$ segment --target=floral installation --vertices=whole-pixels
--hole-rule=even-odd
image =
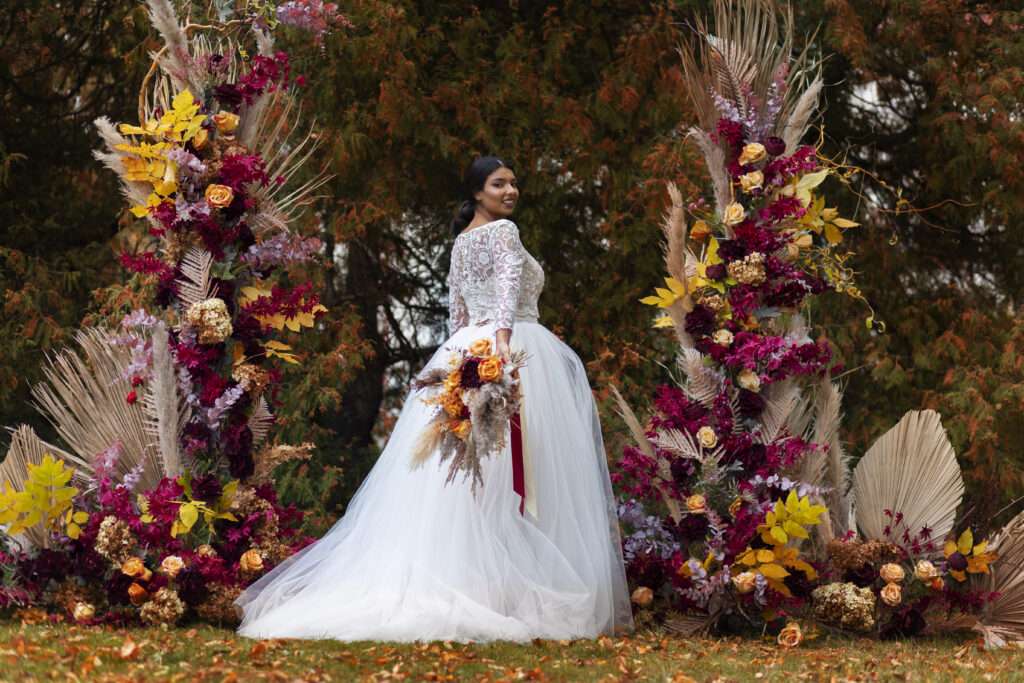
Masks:
[[[434,416],[418,439],[412,458],[413,466],[421,466],[435,453],[439,453],[441,463],[449,462],[449,470],[446,482],[452,482],[459,473],[472,479],[473,490],[482,483],[482,460],[505,449],[510,419],[520,410],[519,370],[526,366],[527,353],[515,350],[507,362],[493,351],[491,339],[477,339],[465,349],[454,350],[445,366],[423,372],[414,380],[413,388],[417,390],[434,390],[421,400],[434,408]]]
[[[272,25],[263,19],[275,6],[250,3],[208,25],[180,23],[169,0],[148,0],[150,19],[164,41],[140,95],[139,123],[114,124],[103,117],[95,122],[106,147],[95,156],[118,175],[132,215],[145,223],[153,249],[121,256],[122,266],[153,283],[153,307],[126,315],[116,330],[88,328],[77,333],[78,350],[63,350],[46,369],[47,380],[32,390],[42,410],[55,426],[64,445],[46,443],[25,425],[13,431],[12,445],[0,467],[0,608],[44,607],[80,624],[125,623],[173,624],[189,618],[235,622],[233,602],[245,587],[310,542],[299,533],[303,514],[278,502],[272,473],[279,464],[309,457],[313,444],[274,444],[270,439],[275,399],[285,366],[302,363],[291,344],[294,336],[314,328],[325,311],[310,283],[302,281],[302,264],[320,256],[320,241],[295,232],[291,225],[326,179],[321,173],[297,184],[303,164],[317,146],[313,133],[299,133],[289,55],[273,49]],[[282,4],[279,22],[312,27],[320,37],[330,27],[347,25],[335,6],[302,2]],[[320,17],[321,24],[303,23],[302,17]]]
[[[613,478],[624,498],[620,510],[627,570],[643,623],[657,617],[680,632],[780,629],[779,646],[792,647],[801,641],[800,621],[813,620],[829,627],[889,637],[973,625],[992,643],[1024,639],[1024,621],[1014,607],[1024,591],[1024,577],[1000,573],[999,542],[1013,544],[1024,532],[1024,521],[1007,527],[994,543],[974,542],[973,531],[953,534],[964,487],[957,460],[936,412],[911,411],[865,453],[851,472],[840,438],[841,398],[831,346],[805,324],[804,308],[816,296],[833,290],[867,303],[853,278],[843,233],[858,226],[829,206],[822,190],[827,179],[842,174],[812,146],[802,144],[822,86],[819,68],[803,54],[793,58],[792,10],[780,14],[774,3],[750,0],[736,4],[716,2],[713,29],[699,22],[695,44],[682,50],[685,79],[699,122],[687,132],[703,153],[712,181],[713,205],[700,198],[688,202],[670,185],[670,207],[663,224],[667,278],[643,303],[659,309],[654,326],[673,329],[678,343],[678,379],[655,389],[650,419],[643,423],[613,387],[613,393],[635,444],[625,449]],[[868,327],[880,333],[885,327],[869,315]]]

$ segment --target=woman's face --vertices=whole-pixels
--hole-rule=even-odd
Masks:
[[[475,194],[478,209],[482,209],[492,219],[505,218],[512,214],[516,206],[519,196],[518,184],[514,173],[506,167],[501,167],[494,171],[487,179],[482,189]]]

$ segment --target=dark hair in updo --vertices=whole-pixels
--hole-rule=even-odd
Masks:
[[[451,224],[453,235],[458,236],[469,224],[475,215],[476,205],[475,194],[483,189],[488,177],[498,169],[503,167],[512,168],[505,162],[496,156],[482,156],[476,158],[465,171],[463,178],[463,187],[465,199],[456,212]]]

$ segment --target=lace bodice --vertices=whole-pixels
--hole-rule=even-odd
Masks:
[[[512,221],[502,219],[467,231],[457,237],[452,251],[451,266],[448,277],[450,326],[452,334],[466,325],[494,322],[497,329],[512,328],[516,319],[536,322],[538,317],[537,303],[544,284],[544,272],[540,265],[526,250],[520,241],[518,229]]]

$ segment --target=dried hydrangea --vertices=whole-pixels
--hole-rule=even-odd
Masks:
[[[853,583],[832,583],[815,589],[812,594],[814,616],[823,622],[853,631],[866,632],[874,628],[876,598],[871,588],[859,588]]]
[[[698,299],[698,303],[710,310],[716,313],[724,309],[726,305],[726,302],[724,297],[718,294],[701,294]]]
[[[728,274],[741,284],[756,286],[762,284],[766,279],[764,255],[758,252],[753,252],[740,261],[731,262],[727,266]]]
[[[860,541],[844,541],[836,539],[829,542],[826,549],[832,565],[841,574],[849,570],[856,570],[866,565],[895,560],[900,557],[900,551],[898,547],[890,543],[874,540],[864,542]]]
[[[211,587],[209,597],[196,607],[196,611],[203,620],[216,624],[237,625],[241,620],[234,602],[243,591],[240,587],[216,585]]]
[[[113,516],[107,516],[102,521],[97,534],[94,549],[102,556],[118,567],[130,557],[136,542],[129,526],[124,522]]]
[[[186,324],[197,332],[199,343],[206,344],[214,344],[222,342],[230,336],[233,330],[230,317],[225,302],[218,298],[211,298],[191,305],[185,315]]]
[[[263,393],[270,380],[270,374],[258,366],[250,363],[241,363],[233,368],[232,374],[232,378],[242,386],[253,396],[258,396]]]
[[[143,605],[140,610],[140,618],[145,622],[156,625],[163,624],[174,624],[182,617],[185,611],[185,606],[175,590],[165,587],[157,591],[150,600]]]

